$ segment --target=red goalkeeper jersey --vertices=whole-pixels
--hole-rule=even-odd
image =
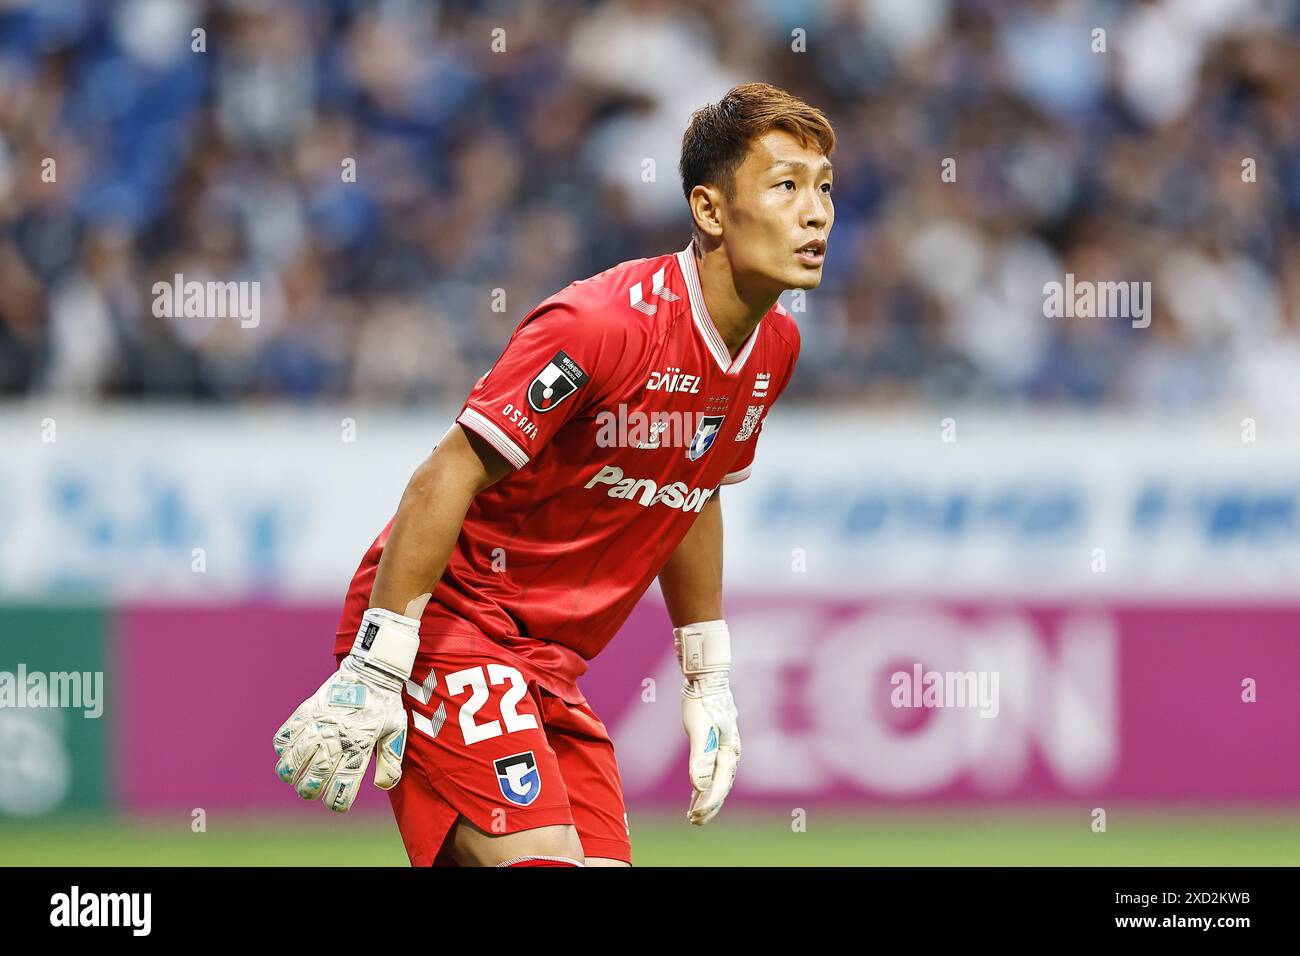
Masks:
[[[582,701],[575,682],[591,659],[609,642],[720,485],[743,481],[749,475],[766,414],[788,385],[801,346],[796,324],[779,302],[768,312],[733,358],[706,310],[692,245],[679,253],[626,262],[570,286],[541,303],[522,320],[494,366],[475,385],[455,421],[484,438],[515,470],[474,498],[452,553],[421,620],[422,649],[471,649],[486,638],[508,649],[525,676],[572,703]],[[366,607],[391,520],[365,555],[352,581],[337,637],[336,654],[348,651]]]

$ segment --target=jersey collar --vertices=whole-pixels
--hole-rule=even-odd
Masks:
[[[753,349],[765,319],[761,319],[733,360],[706,307],[697,267],[693,240],[685,249],[676,254],[679,266],[686,283],[692,316],[695,327],[724,374],[735,375],[742,370],[749,355]]]

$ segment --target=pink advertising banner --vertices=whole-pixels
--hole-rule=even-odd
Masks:
[[[1300,604],[977,603],[919,599],[842,601],[754,596],[728,600],[743,754],[732,803],[799,805],[812,802],[864,807],[897,804],[1049,803],[1066,801],[1247,802],[1300,804]],[[117,736],[119,802],[134,809],[297,807],[301,802],[275,778],[271,737],[279,724],[334,668],[330,650],[339,609],[329,605],[246,605],[237,607],[133,607],[120,613],[116,637],[122,686]],[[629,805],[684,805],[687,793],[685,740],[678,717],[679,676],[663,607],[646,600],[582,681],[584,691],[613,734]],[[367,784],[358,807],[387,808],[386,797]]]

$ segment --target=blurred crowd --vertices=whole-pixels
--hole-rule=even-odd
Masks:
[[[690,227],[676,172],[681,133],[692,111],[739,83],[765,79],[823,108],[837,127],[834,225],[822,288],[791,304],[803,331],[803,356],[790,393],[805,400],[848,405],[971,401],[998,404],[1198,409],[1225,402],[1300,404],[1300,0],[1037,0],[612,0],[608,2],[465,2],[270,0],[13,0],[0,4],[0,395],[49,394],[96,401],[108,398],[459,403],[528,308],[565,285],[622,261],[684,248]],[[1151,281],[1153,321],[1044,316],[1044,282],[1077,279]],[[152,287],[174,278],[260,282],[260,321],[157,316]]]

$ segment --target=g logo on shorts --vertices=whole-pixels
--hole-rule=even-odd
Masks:
[[[533,803],[541,793],[541,779],[533,752],[526,751],[521,753],[494,760],[494,766],[501,791],[506,799],[520,806],[527,806]]]

